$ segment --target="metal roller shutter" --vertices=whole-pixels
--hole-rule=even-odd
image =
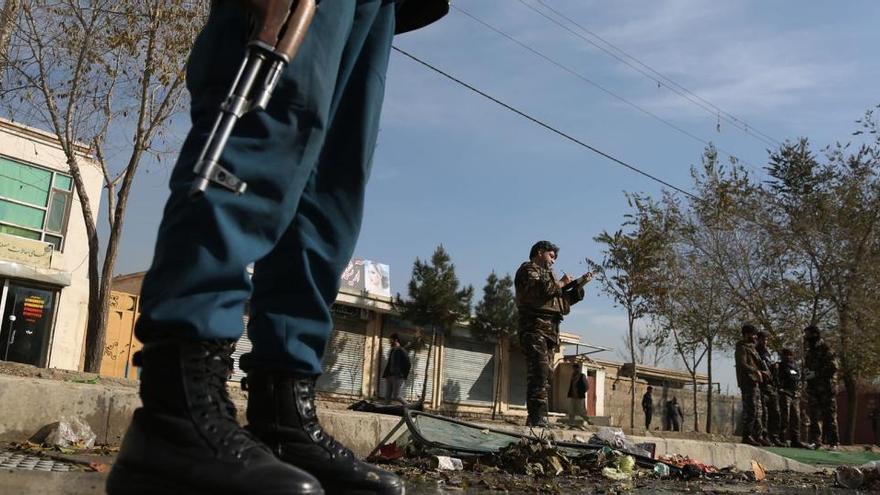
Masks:
[[[443,363],[443,379],[442,398],[444,402],[467,404],[491,405],[493,401],[495,355],[495,344],[463,339],[450,339],[446,341]]]
[[[234,366],[233,373],[230,380],[239,382],[245,377],[245,373],[239,368],[240,356],[251,351],[252,345],[247,332],[247,326],[249,319],[248,315],[243,315],[243,331],[242,335],[237,342],[235,349],[232,355],[234,362]]]
[[[322,363],[323,373],[317,380],[316,387],[319,391],[357,396],[362,396],[362,390],[364,363],[364,354],[366,327],[363,322],[342,322],[337,320],[335,329],[328,344]]]
[[[412,402],[417,402],[422,394],[423,385],[425,378],[425,365],[429,353],[427,345],[417,352],[410,350],[408,354],[410,358],[412,367],[409,377],[403,387],[403,394],[407,401]],[[435,367],[435,360],[433,356],[428,364],[428,379],[425,403],[430,403],[433,397],[433,379]],[[381,342],[382,356],[380,376],[386,364],[391,347],[389,337],[383,337]],[[380,378],[379,391],[378,395],[384,399],[386,392],[386,379]],[[407,339],[405,334],[401,332],[400,335],[405,344]]]
[[[526,380],[527,370],[525,357],[519,349],[511,348],[509,353],[510,361],[507,367],[510,371],[509,378],[508,404],[514,406],[525,407],[527,395],[526,392]]]

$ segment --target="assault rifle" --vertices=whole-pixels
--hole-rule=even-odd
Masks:
[[[561,290],[562,294],[570,300],[576,301],[580,298],[573,298],[572,295],[576,294],[579,289],[584,286],[591,280],[592,280],[593,274],[592,272],[588,272],[583,275],[573,280],[564,286],[563,286]]]
[[[235,124],[245,113],[265,109],[284,68],[296,55],[314,15],[316,7],[316,0],[243,0],[256,22],[247,48],[247,52],[229,92],[221,107],[212,129],[193,170],[197,176],[190,190],[190,197],[195,198],[202,195],[211,182],[239,194],[245,193],[247,184],[219,164],[220,157]]]

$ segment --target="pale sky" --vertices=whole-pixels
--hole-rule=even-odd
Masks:
[[[764,1],[715,2],[692,0],[629,1],[545,0],[460,0],[444,20],[426,29],[396,38],[395,45],[486,93],[582,141],[683,189],[690,190],[689,167],[699,161],[706,140],[761,174],[770,144],[807,135],[818,148],[851,138],[855,120],[880,100],[877,92],[880,3],[868,0],[842,2]],[[580,275],[586,268],[583,257],[602,258],[593,236],[619,228],[627,209],[623,191],[659,194],[661,186],[535,124],[393,51],[387,82],[385,107],[367,200],[363,229],[355,255],[391,265],[392,292],[405,292],[414,258],[427,258],[441,242],[451,255],[462,283],[475,285],[477,302],[488,273],[513,274],[535,240],[550,239],[561,247],[557,269]],[[143,168],[133,191],[116,272],[128,273],[149,267],[170,165],[165,161]],[[625,313],[589,286],[587,299],[575,307],[563,324],[564,330],[580,334],[585,342],[617,348],[626,327]],[[712,366],[723,391],[736,388],[729,358]],[[676,84],[692,92],[689,101],[669,89]],[[185,133],[185,114],[175,128]],[[596,356],[619,360],[614,351]]]

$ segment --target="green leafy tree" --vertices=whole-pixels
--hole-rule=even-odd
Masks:
[[[651,301],[657,297],[656,292],[662,289],[662,285],[658,284],[658,272],[666,244],[669,240],[669,226],[662,222],[657,222],[655,216],[645,213],[656,208],[638,196],[629,195],[629,201],[635,212],[627,217],[623,227],[630,228],[629,233],[620,230],[612,234],[604,231],[593,240],[603,245],[603,260],[599,262],[587,260],[603,291],[612,298],[616,306],[623,307],[627,314],[628,332],[632,369],[630,399],[630,427],[635,427],[635,417],[637,364],[635,348],[635,321],[646,315],[651,307]]]
[[[776,152],[772,154],[768,171],[772,178],[767,188],[775,194],[773,205],[779,215],[781,230],[785,232],[793,250],[802,256],[811,274],[815,275],[817,307],[824,303],[830,310],[822,326],[831,331],[827,339],[835,346],[840,360],[841,379],[847,391],[849,416],[843,438],[849,442],[854,438],[859,383],[876,377],[880,371],[877,354],[880,339],[875,303],[880,259],[880,140],[873,111],[869,111],[861,122],[863,126],[861,133],[874,138],[857,146],[838,144],[825,150],[825,161],[820,161],[810,149],[806,138],[794,143],[786,143]],[[823,314],[815,311],[814,323]]]
[[[508,275],[500,279],[493,271],[487,278],[483,291],[483,299],[475,306],[475,315],[471,323],[472,330],[486,340],[490,340],[515,337],[518,328],[517,317],[517,311],[513,289],[513,279]],[[501,377],[504,373],[504,362],[500,361],[498,367],[500,371],[496,379],[492,413],[494,419],[498,405]]]
[[[112,278],[128,200],[138,168],[147,156],[159,159],[168,143],[165,132],[172,116],[184,107],[184,69],[187,54],[207,12],[207,3],[178,0],[98,0],[76,1],[22,0],[6,4],[0,41],[3,45],[3,81],[0,99],[12,118],[47,130],[55,135],[64,153],[84,218],[89,251],[88,264],[89,296],[85,356],[85,371],[99,372],[103,353]],[[107,197],[109,234],[104,253],[100,252],[97,219],[99,197],[89,197],[83,177],[85,155],[95,159],[102,173]],[[11,19],[14,29],[7,30]]]
[[[473,294],[473,286],[461,287],[451,258],[441,244],[435,250],[429,262],[416,259],[413,266],[411,279],[408,285],[408,298],[404,300],[398,294],[397,305],[402,318],[418,326],[430,328],[431,334],[428,357],[425,363],[425,379],[423,383],[422,396],[423,400],[427,391],[427,379],[431,355],[438,331],[447,333],[457,322],[467,320],[470,316]]]
[[[505,337],[515,337],[517,330],[517,310],[513,290],[513,281],[509,274],[500,279],[493,271],[487,278],[486,284],[483,289],[483,296],[481,300],[475,307],[475,313],[470,327],[479,335],[496,338]]]

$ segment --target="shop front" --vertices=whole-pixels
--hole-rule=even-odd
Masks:
[[[54,288],[16,280],[0,278],[0,311],[3,315],[0,327],[0,359],[43,367],[47,365],[54,324],[55,306],[58,291]]]

